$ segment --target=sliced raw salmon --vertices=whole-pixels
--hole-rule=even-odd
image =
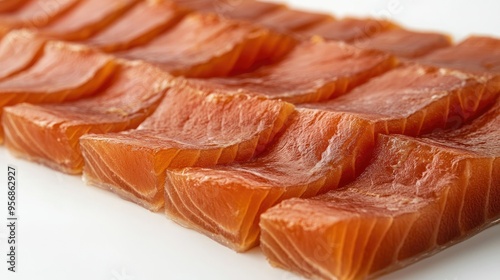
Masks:
[[[367,279],[400,268],[437,252],[477,233],[500,219],[500,102],[495,109],[472,124],[454,132],[434,135],[429,138],[416,139],[405,136],[379,136],[373,162],[359,178],[344,189],[331,192],[313,199],[294,199],[286,201],[264,213],[261,217],[261,247],[272,264],[315,279]]]
[[[396,66],[397,62],[394,57],[377,51],[365,51],[340,42],[326,42],[320,39],[314,40],[300,44],[279,63],[263,67],[251,73],[225,78],[218,78],[206,80],[193,80],[193,83],[198,84],[202,87],[213,88],[224,91],[231,92],[240,91],[248,94],[268,96],[268,98],[279,99],[294,103],[314,102],[336,97],[365,82],[375,76],[379,75]]]
[[[416,136],[446,127],[459,127],[466,121],[477,116],[484,111],[486,107],[492,104],[500,92],[500,80],[490,75],[475,75],[453,70],[415,65],[410,65],[395,69],[355,89],[351,92],[337,99],[322,103],[305,104],[304,107],[355,114],[374,123],[376,127],[376,132],[388,134],[395,133]]]
[[[209,166],[247,160],[260,153],[281,129],[294,108],[291,104],[243,95],[221,95],[216,93],[202,92],[181,84],[170,90],[154,114],[149,118],[136,130],[120,133],[100,135],[89,135],[81,137],[81,147],[85,161],[84,170],[84,177],[89,184],[109,189],[153,211],[159,211],[164,205],[164,187],[167,168],[178,168],[192,166]]]
[[[0,80],[15,74],[31,66],[41,54],[46,40],[27,30],[16,30],[9,32],[2,40],[0,37],[0,62],[1,66],[0,71]]]
[[[120,61],[113,77],[95,96],[71,102],[56,104],[43,104],[39,105],[25,104],[5,108],[3,118],[3,125],[6,137],[5,144],[17,156],[41,163],[63,172],[76,174],[82,172],[83,160],[79,145],[79,138],[83,135],[92,133],[96,134],[121,131],[135,128],[154,111],[164,94],[170,78],[162,71],[145,63]]]
[[[250,24],[226,19],[213,15],[192,14],[184,19],[174,28],[164,33],[148,44],[128,51],[117,53],[120,57],[135,59],[142,59],[155,64],[174,75],[182,75],[192,77],[202,77],[225,76],[236,70],[243,70],[251,68],[257,61],[268,59],[277,59],[293,47],[293,39],[287,36],[271,32],[265,29],[258,28]]]
[[[152,40],[159,34],[175,25],[187,12],[187,10],[182,9],[168,1],[148,0],[139,3],[135,6],[127,13],[123,15],[111,25],[87,40],[83,41],[84,44],[97,47],[107,52],[114,52],[129,49],[146,43]]]
[[[455,46],[438,50],[417,60],[420,63],[434,65],[440,67],[444,67],[457,69],[470,72],[481,73],[485,73],[483,72],[500,74],[500,39],[488,37],[480,37],[474,36],[467,39]]]
[[[47,42],[44,48],[44,52],[40,59],[29,69],[18,74],[0,81],[0,112],[4,107],[21,103],[55,103],[70,100],[74,100],[83,97],[92,95],[99,88],[112,72],[114,68],[114,63],[111,57],[85,47],[59,42]],[[3,143],[3,130],[0,128],[0,139]]]
[[[236,1],[226,0],[215,1],[211,0],[173,0],[177,3],[200,12],[216,13],[224,17],[242,20],[247,20],[252,21],[264,15],[272,12],[285,7],[281,4],[249,0],[240,0]]]
[[[316,36],[320,36],[328,40],[332,40],[348,42],[365,39],[381,32],[399,28],[393,23],[388,21],[365,18],[346,18],[336,21],[327,21],[311,27],[302,31],[303,35]]]
[[[31,27],[38,28],[46,25],[52,22],[59,16],[72,9],[81,0],[31,0],[18,9],[10,13],[0,14],[0,25],[8,26],[12,28]]]
[[[376,34],[373,36],[361,41],[356,42],[355,46],[366,49],[374,49],[390,53],[401,58],[414,58],[419,57],[441,48],[448,47],[452,44],[449,36],[438,33],[431,33],[417,32],[401,29],[395,29]]]
[[[263,155],[250,162],[209,168],[196,167],[167,170],[165,205],[167,215],[182,225],[192,228],[237,251],[245,251],[257,245],[260,230],[258,226],[260,214],[281,201],[293,197],[311,197],[335,188],[353,180],[367,164],[374,141],[374,127],[368,122],[347,114],[305,109],[298,109],[292,117],[286,130]]]
[[[27,0],[0,0],[0,13],[10,12],[17,9],[27,2]]]
[[[1,26],[0,27],[0,41],[9,31],[9,29],[5,27]]]
[[[279,32],[296,32],[313,26],[325,21],[334,19],[331,16],[324,14],[308,12],[302,11],[285,8],[283,9],[278,9],[270,13],[268,13],[257,19],[255,22],[264,26],[271,29],[275,30]]]
[[[83,0],[74,8],[44,27],[40,28],[39,32],[49,36],[64,40],[81,40],[86,39],[110,24],[118,18],[134,4],[139,0],[109,0],[105,1],[101,0]]]

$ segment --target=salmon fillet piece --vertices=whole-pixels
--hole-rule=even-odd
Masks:
[[[376,51],[368,51],[359,49],[343,43],[335,42],[326,42],[320,39],[316,39],[299,45],[281,61],[275,64],[262,67],[253,72],[236,76],[203,80],[192,80],[193,84],[197,84],[201,87],[210,88],[228,92],[238,91],[254,95],[261,95],[274,99],[279,99],[296,104],[301,103],[321,101],[339,96],[359,85],[364,83],[373,77],[381,74],[395,67],[397,63],[395,57]]]
[[[263,16],[276,10],[284,8],[285,6],[281,4],[275,3],[247,0],[235,1],[219,0],[215,1],[211,0],[173,0],[178,4],[200,12],[211,13],[215,13],[227,18],[242,20],[253,21]]]
[[[12,28],[20,28],[24,27],[37,28],[42,27],[52,22],[59,16],[72,9],[81,0],[31,0],[18,9],[10,13],[0,14],[0,24]]]
[[[1,26],[0,27],[0,41],[9,31],[9,29],[7,27]]]
[[[282,128],[288,117],[294,110],[292,105],[281,101],[274,101],[242,95],[223,95],[211,92],[201,92],[181,84],[170,89],[166,96],[154,114],[150,117],[136,130],[119,133],[100,135],[86,135],[81,138],[81,147],[85,161],[84,170],[84,177],[88,184],[112,190],[120,195],[153,211],[159,211],[164,205],[164,187],[167,168],[178,168],[192,166],[212,166],[218,164],[226,164],[236,161],[246,161],[260,153]],[[135,166],[132,171],[129,166]]]
[[[400,29],[397,25],[391,22],[382,20],[378,20],[367,18],[345,18],[343,19],[323,22],[301,31],[302,34],[309,36],[319,36],[329,40],[349,42],[365,39],[379,33],[394,29]]]
[[[0,3],[0,13],[10,12],[15,10],[17,9],[27,2],[27,0],[1,0]]]
[[[408,65],[393,70],[372,80],[340,98],[321,103],[304,104],[303,107],[354,114],[374,123],[377,133],[394,134],[402,134],[414,136],[420,135],[448,127],[458,128],[467,121],[483,113],[487,106],[491,105],[500,93],[500,79],[488,74],[480,75],[468,74],[460,71],[416,65]]]
[[[71,10],[66,13],[47,25],[40,28],[39,32],[45,35],[59,39],[69,41],[81,40],[86,39],[107,26],[116,20],[125,12],[133,6],[138,0],[109,0],[105,1],[99,0],[83,0]]]
[[[255,23],[259,24],[276,31],[281,32],[296,32],[317,25],[322,22],[334,20],[330,15],[308,12],[286,8],[278,9],[270,13],[264,15],[256,20]]]
[[[163,69],[174,75],[181,75],[191,77],[202,77],[225,76],[235,71],[248,70],[258,62],[264,60],[275,60],[280,58],[294,46],[294,41],[291,37],[274,33],[268,30],[256,27],[250,24],[226,19],[213,15],[192,14],[188,16],[175,27],[162,34],[146,45],[123,52],[116,53],[119,56],[130,59],[142,59],[157,65]]]
[[[165,209],[167,216],[184,226],[192,228],[237,251],[245,251],[257,245],[260,231],[258,224],[261,213],[284,200],[293,197],[311,197],[335,188],[353,180],[367,164],[370,152],[374,144],[374,127],[368,122],[345,114],[305,109],[298,109],[291,118],[285,131],[280,135],[263,155],[249,162],[244,163],[211,167],[194,167],[167,170],[167,178],[165,186]]]
[[[451,44],[451,40],[449,36],[443,34],[424,32],[417,32],[401,29],[395,29],[376,34],[373,36],[363,40],[355,42],[354,46],[366,49],[373,49],[387,52],[401,58],[414,58],[422,56],[442,48],[449,47]]]
[[[57,103],[69,100],[73,100],[88,96],[95,94],[96,90],[102,85],[114,69],[114,62],[110,56],[104,55],[86,47],[59,42],[47,42],[44,48],[44,52],[40,59],[29,69],[11,77],[0,80],[0,114],[4,107],[26,102],[27,103]],[[3,129],[0,128],[0,142],[3,142]]]
[[[152,40],[158,35],[178,23],[188,11],[180,8],[171,2],[167,1],[147,0],[149,1],[142,1],[137,4],[128,12],[123,15],[110,25],[87,40],[81,42],[87,45],[97,47],[106,52],[114,52],[128,49],[145,44]],[[134,25],[134,28],[129,28]]]
[[[500,39],[487,37],[472,36],[457,45],[435,51],[417,60],[419,63],[432,65],[440,67],[444,67],[456,69],[469,72],[480,73],[493,73],[500,74]]]
[[[496,108],[471,124],[455,131],[442,133],[419,139],[398,135],[380,135],[373,162],[359,178],[344,189],[335,191],[310,199],[290,199],[269,210],[261,216],[261,247],[272,264],[314,279],[364,279],[377,276],[408,265],[452,245],[477,233],[481,230],[499,221],[500,211],[500,102]]]
[[[135,128],[149,116],[156,108],[160,102],[171,78],[162,71],[145,63],[137,62],[119,61],[112,79],[105,84],[96,95],[76,101],[57,104],[44,104],[40,105],[22,104],[5,108],[3,119],[3,125],[6,137],[5,143],[8,149],[17,156],[41,163],[60,171],[73,174],[78,174],[82,172],[83,162],[78,139],[84,134],[99,134],[122,131]]]
[[[10,32],[4,37],[0,39],[0,63],[2,66],[0,69],[0,80],[18,73],[18,72],[22,71],[31,66],[42,53],[46,40],[27,30],[15,30]]]

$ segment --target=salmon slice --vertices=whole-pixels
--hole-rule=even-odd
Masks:
[[[0,81],[0,113],[5,106],[9,106],[25,102],[28,103],[56,103],[68,100],[73,100],[94,94],[112,72],[114,68],[114,63],[110,56],[104,55],[85,47],[68,44],[60,42],[47,42],[44,48],[44,52],[41,58],[31,67],[27,70],[17,75],[4,79]],[[0,139],[3,143],[3,130],[0,128]]]
[[[202,77],[225,76],[236,70],[243,70],[251,68],[256,62],[266,59],[274,60],[284,55],[294,44],[293,39],[287,36],[274,33],[264,29],[258,28],[250,24],[228,20],[212,15],[192,14],[184,19],[181,23],[171,30],[164,33],[145,46],[135,48],[128,51],[117,53],[118,56],[131,59],[142,59],[155,64],[174,75],[182,75],[190,77]]]
[[[414,58],[419,57],[441,48],[449,47],[451,44],[451,40],[449,36],[437,33],[431,33],[417,32],[401,29],[396,29],[380,33],[361,41],[356,42],[355,46],[366,49],[374,49],[390,53],[401,58]]]
[[[184,85],[178,85],[170,90],[154,114],[149,118],[136,130],[120,133],[100,135],[89,135],[81,137],[81,147],[85,161],[84,170],[84,178],[89,184],[112,190],[120,195],[153,211],[159,211],[164,205],[164,187],[167,168],[178,168],[192,166],[209,166],[247,160],[260,153],[281,129],[288,117],[294,110],[292,105],[281,101],[274,101],[242,95],[223,95],[198,91]]]
[[[281,4],[248,0],[232,1],[224,0],[220,1],[206,0],[173,0],[178,4],[200,12],[215,13],[228,18],[243,20],[253,21],[264,15],[285,7],[285,6]]]
[[[10,31],[9,30],[7,27],[1,26],[0,27],[0,39],[2,39],[5,35],[6,34]]]
[[[462,70],[465,71],[477,73],[485,73],[483,72],[500,74],[500,39],[485,37],[473,36],[458,44],[458,45],[438,50],[417,60],[420,63]]]
[[[363,279],[375,277],[418,261],[475,234],[499,220],[500,216],[500,111],[500,102],[496,108],[463,129],[434,135],[420,139],[397,135],[379,135],[373,162],[359,178],[344,189],[335,191],[310,199],[290,199],[269,210],[261,216],[261,248],[272,264],[314,279]]]
[[[113,22],[129,9],[138,1],[136,0],[109,0],[105,1],[99,0],[84,0],[73,9],[47,25],[39,29],[41,33],[58,39],[73,41],[86,39],[107,26]]]
[[[283,9],[278,9],[270,13],[264,15],[255,21],[255,22],[264,26],[271,29],[275,30],[279,32],[296,32],[302,29],[310,28],[313,26],[325,21],[332,20],[334,19],[329,15],[309,12],[302,11],[285,8]]]
[[[31,66],[41,54],[46,40],[39,37],[27,30],[15,30],[8,33],[0,42],[0,63],[2,66],[0,69],[0,80],[13,75]]]
[[[4,108],[3,125],[5,131],[7,148],[17,156],[41,163],[63,172],[74,174],[82,173],[83,161],[79,145],[79,138],[86,134],[98,134],[121,131],[135,128],[154,111],[163,96],[169,81],[169,76],[162,71],[145,63],[120,61],[114,77],[95,96],[71,102],[56,104],[45,104],[39,105],[25,104]]]
[[[83,41],[84,44],[97,47],[106,52],[114,52],[129,49],[146,43],[152,40],[158,35],[178,23],[187,11],[178,7],[171,2],[154,0],[149,0],[140,2],[127,13],[122,16],[111,25],[87,40]],[[129,27],[134,26],[134,28]]]
[[[52,22],[59,16],[72,9],[81,0],[30,0],[19,9],[7,14],[0,14],[0,25],[8,26],[12,28],[33,27],[38,28],[46,25]]]
[[[320,39],[316,39],[300,44],[280,62],[273,65],[265,66],[253,72],[226,78],[218,78],[206,80],[193,80],[192,82],[206,88],[215,88],[222,91],[231,92],[238,91],[256,95],[261,95],[274,99],[279,99],[294,103],[314,102],[328,99],[342,95],[357,86],[364,83],[373,77],[381,74],[396,66],[397,62],[394,57],[377,51],[367,51],[358,49],[343,43],[335,42],[325,42]]]
[[[195,167],[167,170],[167,178],[165,186],[165,206],[166,214],[178,223],[201,232],[224,245],[241,252],[257,246],[260,230],[258,225],[260,214],[281,201],[293,197],[311,197],[335,188],[353,180],[366,165],[374,142],[374,127],[368,122],[349,115],[316,110],[298,109],[292,117],[286,130],[263,155],[250,162],[209,168]]]
[[[367,18],[345,18],[337,21],[326,21],[301,31],[302,34],[310,36],[319,36],[328,40],[332,40],[348,42],[365,39],[379,33],[390,30],[400,28],[392,22],[382,20],[378,20]]]
[[[27,2],[27,0],[0,0],[0,13],[10,12],[15,10],[17,9]]]
[[[303,107],[355,114],[375,124],[377,133],[394,134],[402,134],[414,136],[449,127],[459,128],[465,122],[481,114],[486,108],[494,102],[500,91],[500,80],[490,75],[475,75],[453,70],[416,65],[410,65],[395,69],[355,89],[350,93],[339,98],[324,103],[304,104]]]

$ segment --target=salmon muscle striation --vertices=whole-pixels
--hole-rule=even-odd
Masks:
[[[79,142],[80,137],[86,134],[99,134],[122,131],[135,128],[151,114],[152,114],[160,102],[171,78],[162,71],[150,65],[140,62],[119,61],[113,77],[94,96],[75,101],[56,104],[22,104],[5,108],[4,112],[3,121],[6,137],[6,145],[15,155],[42,163],[55,169],[68,173],[77,174],[82,172],[83,162]]]
[[[246,161],[263,151],[266,146],[283,127],[294,108],[291,104],[243,95],[223,95],[212,92],[203,92],[180,83],[169,90],[166,96],[153,115],[146,120],[138,129],[120,133],[100,135],[90,135],[82,137],[81,146],[85,161],[84,176],[89,184],[109,189],[153,211],[159,211],[164,205],[164,187],[167,168],[179,168],[193,166],[212,166],[218,164],[227,164],[236,161]],[[135,166],[132,171],[129,166]]]
[[[196,167],[168,170],[165,188],[166,201],[165,206],[166,214],[178,223],[201,232],[224,245],[238,251],[245,251],[257,245],[260,231],[258,226],[260,214],[283,200],[294,197],[311,197],[335,188],[353,180],[363,169],[366,165],[374,144],[374,128],[370,123],[346,114],[304,109],[299,109],[294,113],[286,129],[264,154],[249,162],[229,165],[204,168]]]

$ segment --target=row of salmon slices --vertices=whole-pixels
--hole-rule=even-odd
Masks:
[[[163,211],[177,223],[196,230],[237,251],[243,252],[260,244],[272,264],[315,279],[362,279],[390,272],[466,238],[495,223],[500,217],[500,39],[473,36],[454,46],[447,35],[410,31],[388,21],[350,18],[338,19],[328,15],[305,12],[270,2],[189,0],[185,1],[9,0],[0,2],[0,105],[2,120],[0,139],[13,154],[67,173],[82,174],[88,184],[110,190],[153,211]]]

